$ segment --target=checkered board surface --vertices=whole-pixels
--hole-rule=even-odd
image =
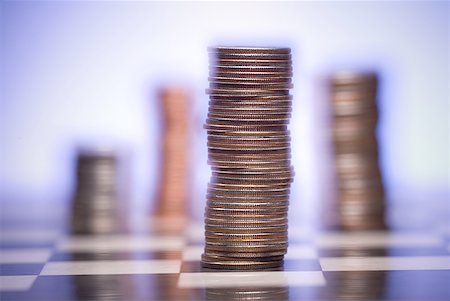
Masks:
[[[35,227],[31,229],[2,228],[0,242],[0,300],[243,300],[334,300],[338,299],[371,300],[450,300],[450,242],[448,232],[364,232],[352,233],[332,232],[308,233],[292,226],[289,231],[290,243],[283,268],[273,271],[222,271],[201,269],[200,258],[203,248],[203,229],[201,225],[191,224],[182,235],[151,234],[95,236],[71,236],[62,234],[55,230]]]

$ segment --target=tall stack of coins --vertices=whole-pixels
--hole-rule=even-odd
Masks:
[[[287,216],[290,188],[293,177],[293,171],[290,160],[290,134],[287,127],[290,119],[292,97],[290,93],[292,72],[290,48],[217,47],[209,49],[210,61],[210,86],[207,92],[210,98],[208,118],[205,125],[208,136],[208,156],[212,174],[207,193],[207,203],[205,213],[205,249],[202,258],[202,266],[208,268],[241,269],[272,268],[281,266],[288,246],[287,229]]]
[[[171,218],[184,218],[186,214],[186,205],[189,194],[188,191],[188,153],[189,149],[188,145],[190,125],[188,118],[189,114],[190,99],[187,91],[183,88],[174,86],[161,89],[158,96],[161,115],[163,118],[162,122],[161,141],[161,162],[159,190],[158,194],[155,212],[158,217]]]
[[[339,226],[344,229],[360,230],[384,228],[384,192],[378,157],[378,146],[376,134],[376,129],[378,121],[377,98],[377,75],[373,73],[339,72],[331,76],[331,100],[333,116],[333,131],[335,162],[335,168],[337,179],[337,207]]]
[[[91,149],[84,149],[79,152],[76,164],[76,188],[72,205],[72,232],[79,234],[104,234],[116,232],[118,230],[117,213],[117,201],[118,197],[117,180],[117,157],[115,153],[109,149],[95,148]]]

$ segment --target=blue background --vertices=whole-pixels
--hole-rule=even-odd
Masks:
[[[378,131],[383,172],[390,202],[407,204],[412,198],[428,207],[439,201],[449,201],[449,2],[443,2],[204,2],[127,2],[5,1],[0,3],[0,177],[2,200],[28,200],[37,206],[41,200],[53,200],[56,205],[69,200],[73,185],[73,159],[75,147],[81,143],[101,142],[120,146],[129,162],[127,207],[133,212],[150,209],[158,178],[158,151],[159,119],[155,91],[163,85],[182,85],[190,91],[193,99],[193,170],[192,209],[197,218],[203,215],[205,188],[210,176],[206,160],[206,134],[201,127],[206,117],[208,99],[203,91],[208,85],[208,66],[207,47],[213,45],[232,45],[287,46],[293,48],[294,100],[291,126],[293,161],[296,170],[291,209],[307,221],[317,217],[318,207],[329,199],[330,163],[327,121],[328,115],[324,79],[331,71],[345,68],[379,70],[381,77],[379,104],[382,117]]]

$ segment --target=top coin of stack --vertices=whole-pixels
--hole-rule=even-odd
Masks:
[[[358,230],[384,228],[384,192],[381,175],[378,163],[378,146],[376,134],[376,127],[378,122],[377,97],[377,75],[371,72],[367,73],[361,72],[338,72],[331,77],[331,100],[333,115],[333,131],[335,162],[335,167],[338,183],[337,199],[338,203],[337,209],[339,214],[338,219],[342,228]]]
[[[290,93],[292,72],[290,48],[217,47],[209,49],[210,61],[210,86],[207,92],[210,98],[208,118],[205,125],[208,135],[208,162],[211,166],[212,176],[208,189],[205,217],[205,229],[206,243],[202,261],[203,267],[233,269],[248,269],[280,267],[287,249],[287,215],[290,187],[293,177],[293,172],[290,160],[290,135],[287,127],[290,119],[292,97]]]
[[[112,150],[104,148],[94,148],[90,149],[84,149],[79,152],[77,160],[76,173],[76,189],[72,205],[72,229],[74,233],[85,234],[103,234],[116,232],[117,228],[117,201],[118,197],[117,184],[117,159],[116,155]]]

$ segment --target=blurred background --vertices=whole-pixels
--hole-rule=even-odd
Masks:
[[[130,2],[2,1],[0,6],[0,173],[2,220],[15,213],[6,209],[9,202],[20,204],[34,214],[45,215],[50,209],[65,208],[74,190],[76,149],[81,145],[101,143],[118,147],[127,164],[124,182],[127,187],[126,207],[130,216],[151,211],[157,190],[159,172],[161,118],[157,96],[161,86],[182,86],[191,94],[193,131],[191,138],[191,212],[197,218],[203,217],[206,187],[211,173],[207,164],[206,133],[202,127],[207,115],[208,58],[206,47],[214,45],[283,46],[292,48],[294,83],[293,117],[290,124],[293,162],[296,174],[292,189],[290,213],[300,223],[311,224],[320,218],[320,207],[329,197],[327,190],[330,181],[329,122],[328,101],[323,82],[330,72],[343,69],[374,69],[380,73],[379,107],[381,116],[378,131],[382,168],[389,206],[405,209],[402,218],[412,225],[427,224],[439,215],[449,216],[449,47],[449,2],[203,2]],[[421,207],[420,215],[409,215],[409,206]]]

